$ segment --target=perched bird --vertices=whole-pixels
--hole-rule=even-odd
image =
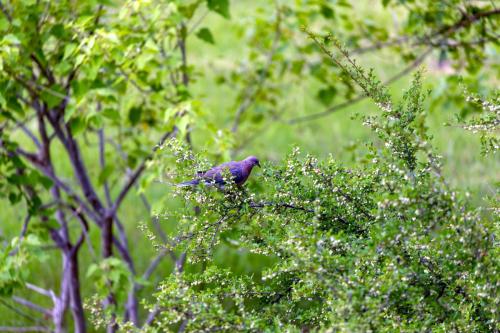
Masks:
[[[198,172],[197,178],[190,181],[180,183],[177,186],[183,187],[188,186],[194,186],[203,182],[208,185],[224,186],[224,181],[223,177],[225,170],[229,170],[232,176],[233,181],[238,185],[243,185],[248,178],[254,166],[260,166],[259,160],[254,156],[250,156],[241,161],[233,161],[224,163],[209,170],[204,172]]]

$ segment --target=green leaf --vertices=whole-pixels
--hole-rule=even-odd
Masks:
[[[129,112],[128,117],[129,120],[132,126],[138,124],[141,118],[142,110],[142,108],[138,107],[132,107]]]
[[[18,37],[12,34],[8,34],[3,37],[2,42],[6,42],[8,44],[12,44],[17,45],[21,44],[21,42],[18,38]]]
[[[98,271],[99,267],[97,264],[91,264],[88,268],[86,273],[86,277],[88,278],[95,274]]]
[[[230,17],[229,4],[229,0],[207,0],[207,5],[210,10],[216,12],[225,18],[229,19]]]
[[[103,185],[108,179],[114,170],[114,166],[110,164],[107,164],[101,171],[98,177],[98,183],[99,185]]]
[[[22,195],[19,193],[10,192],[8,197],[9,199],[10,204],[14,205],[15,204],[19,202],[22,198]]]
[[[0,17],[0,31],[6,31],[8,29],[9,25],[9,24],[8,20],[4,17]]]
[[[200,4],[198,1],[186,6],[179,6],[179,11],[185,18],[190,19],[192,18],[196,10]]]
[[[47,104],[49,108],[52,108],[60,104],[64,98],[65,94],[64,90],[61,85],[57,84],[55,84],[50,87],[46,88],[43,89],[41,95],[42,100],[44,100]]]
[[[5,106],[7,102],[4,97],[2,93],[2,91],[0,91],[0,107],[5,108]],[[1,58],[0,61],[1,63]],[[1,72],[1,67],[0,70]]]
[[[119,122],[120,120],[120,115],[119,111],[115,109],[107,108],[102,111],[102,115],[106,118],[110,119],[111,120]]]
[[[202,40],[210,44],[215,44],[215,42],[213,36],[211,32],[208,28],[204,27],[205,28],[201,28],[196,34],[197,37]]]
[[[330,104],[333,100],[335,96],[337,91],[336,90],[333,86],[329,86],[329,87],[319,90],[317,96],[321,103],[326,106],[330,105]]]
[[[321,14],[326,18],[333,18],[334,16],[334,12],[332,8],[330,6],[326,5],[322,5],[321,8]]]
[[[41,225],[45,228],[52,229],[56,229],[60,228],[60,224],[58,222],[55,218],[49,217],[47,220],[43,221]]]
[[[78,116],[79,117],[74,117],[74,118],[70,120],[69,124],[73,134],[75,136],[82,132],[86,127],[86,124],[83,118]]]
[[[8,98],[7,103],[8,109],[13,111],[17,113],[22,116],[24,115],[24,111],[21,105],[15,97],[9,97],[9,100]]]
[[[72,117],[73,115],[77,110],[76,106],[72,103],[67,106],[65,111],[64,118],[65,121],[69,121]]]
[[[64,25],[59,23],[60,24],[56,24],[51,28],[50,33],[56,37],[60,39],[63,39],[67,33],[65,29]]]
[[[53,182],[50,178],[40,175],[39,177],[39,181],[44,188],[48,190],[49,189],[52,187],[53,183]]]
[[[73,43],[70,43],[65,46],[63,59],[67,59],[68,57],[72,56],[77,47],[77,45]]]

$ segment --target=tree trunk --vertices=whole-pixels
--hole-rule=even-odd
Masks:
[[[77,249],[73,248],[68,258],[69,266],[68,270],[69,274],[71,303],[71,308],[73,316],[74,324],[74,333],[86,333],[86,325],[84,312],[82,302],[80,290],[79,270],[78,261],[78,253]]]
[[[102,244],[102,256],[104,259],[108,258],[112,256],[113,236],[113,215],[104,217],[102,224],[102,232],[101,236]],[[116,316],[113,310],[112,315],[110,322],[107,327],[107,333],[113,333],[117,330],[116,320]],[[116,300],[112,291],[110,291],[106,299],[105,306],[116,306]]]
[[[55,333],[62,333],[66,332],[64,320],[65,318],[65,313],[67,308],[68,302],[69,280],[69,276],[66,272],[69,265],[67,256],[63,252],[62,259],[62,271],[63,271],[60,290],[61,289],[60,295],[55,301],[53,312],[53,321],[55,328]]]

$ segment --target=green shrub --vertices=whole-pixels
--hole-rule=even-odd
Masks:
[[[425,97],[419,72],[399,103],[393,103],[384,87],[371,75],[355,64],[345,49],[334,39],[327,37],[343,56],[340,61],[313,34],[309,34],[381,108],[381,115],[363,121],[376,132],[379,140],[369,143],[361,165],[353,169],[342,167],[333,156],[323,161],[309,155],[304,156],[296,149],[278,165],[265,164],[262,174],[247,187],[228,186],[222,191],[207,187],[173,190],[184,203],[183,209],[163,212],[167,218],[180,221],[178,235],[172,238],[167,250],[185,252],[190,263],[203,263],[190,273],[174,274],[163,281],[155,294],[156,302],[150,305],[158,314],[151,326],[161,331],[173,330],[204,331],[301,331],[308,330],[358,332],[375,331],[436,332],[482,332],[499,330],[499,253],[497,241],[498,215],[469,204],[466,194],[451,189],[442,174],[440,160],[433,149],[425,125]],[[213,258],[214,250],[220,242],[227,248],[243,249],[273,258],[273,263],[258,276],[238,275],[216,264]],[[177,142],[171,141],[163,149],[162,159],[155,162],[162,174],[177,174],[175,181],[184,179],[205,162],[185,149]],[[176,165],[176,169],[165,169],[163,165]],[[164,163],[169,156],[177,163]]]

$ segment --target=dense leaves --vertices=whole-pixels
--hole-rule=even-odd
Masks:
[[[259,183],[249,188],[226,187],[222,192],[209,187],[175,191],[187,202],[183,211],[165,211],[163,216],[181,220],[179,234],[167,249],[187,251],[189,262],[204,261],[201,272],[181,277],[176,274],[162,283],[155,297],[162,312],[154,325],[164,330],[180,327],[195,331],[223,330],[272,331],[316,329],[339,331],[495,331],[499,329],[498,313],[500,285],[498,278],[500,264],[496,239],[498,217],[471,206],[464,195],[453,190],[442,176],[440,162],[428,140],[425,125],[424,94],[418,73],[400,102],[395,105],[376,79],[362,75],[363,70],[352,63],[346,68],[361,85],[381,108],[381,116],[365,120],[381,140],[370,144],[365,164],[353,169],[344,168],[332,157],[323,162],[311,156],[302,157],[297,149],[278,165],[266,165]],[[235,276],[212,262],[213,251],[218,242],[274,258],[274,263],[259,276],[252,279]],[[193,169],[202,162],[174,141],[165,148],[165,155],[175,159],[178,171]],[[347,62],[351,61],[339,44]]]

